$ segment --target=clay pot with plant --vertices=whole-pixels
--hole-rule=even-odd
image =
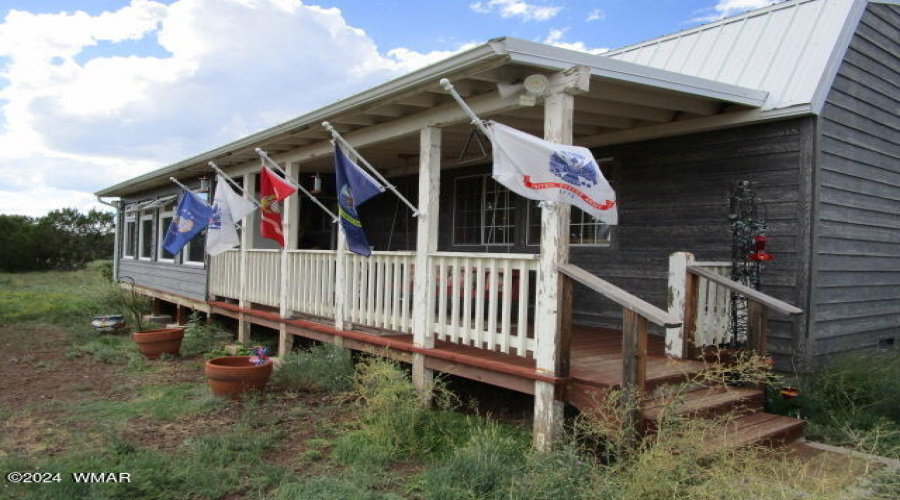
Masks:
[[[157,359],[164,354],[174,356],[178,354],[184,334],[184,328],[174,328],[152,329],[146,330],[143,321],[143,315],[151,312],[147,301],[138,297],[133,278],[124,275],[121,279],[129,279],[131,284],[131,299],[128,304],[129,310],[135,325],[132,337],[137,344],[142,355],[148,359]]]
[[[207,361],[204,369],[210,388],[214,394],[234,400],[242,399],[249,392],[263,392],[273,371],[273,365],[267,354],[267,349],[263,347],[252,348],[253,356],[224,356],[213,358]]]

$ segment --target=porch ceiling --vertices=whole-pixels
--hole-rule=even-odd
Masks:
[[[463,112],[437,82],[446,76],[482,118],[489,118],[540,136],[543,130],[543,105],[527,106],[520,104],[518,95],[500,95],[499,86],[519,85],[526,76],[539,73],[549,75],[576,65],[587,66],[591,72],[590,90],[575,97],[574,143],[588,147],[639,139],[643,130],[655,136],[675,134],[705,122],[710,129],[717,123],[752,119],[766,97],[767,93],[607,58],[514,39],[498,39],[406,76],[255,135],[98,192],[99,196],[128,196],[167,184],[171,174],[184,179],[211,174],[206,162],[213,161],[233,175],[257,168],[260,162],[253,148],[262,147],[277,161],[297,161],[304,172],[321,172],[331,170],[331,148],[328,134],[321,126],[321,121],[330,121],[371,163],[389,175],[401,175],[417,171],[419,142],[418,131],[426,125],[443,128],[444,169],[468,165],[473,161],[457,161],[471,129]]]

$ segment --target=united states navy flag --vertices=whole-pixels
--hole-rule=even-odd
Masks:
[[[174,218],[167,231],[164,241],[164,248],[171,254],[177,254],[189,241],[206,227],[214,214],[213,209],[209,206],[197,195],[188,191],[184,191],[179,201]]]
[[[364,229],[358,215],[357,207],[385,190],[383,186],[349,159],[336,143],[334,161],[338,199],[338,206],[341,223],[345,234],[349,250],[359,255],[370,256],[371,250]]]

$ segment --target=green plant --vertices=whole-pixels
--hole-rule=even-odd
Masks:
[[[282,357],[280,364],[273,373],[271,381],[275,386],[292,391],[308,391],[312,392],[323,391],[331,392],[344,391],[350,388],[353,384],[354,368],[352,357],[349,349],[331,344],[319,344],[305,350],[290,353]]]
[[[317,477],[301,483],[294,482],[282,484],[276,491],[274,498],[278,500],[397,500],[402,498],[393,494],[371,491],[367,486],[367,480],[357,474],[350,477]]]
[[[187,327],[184,332],[184,337],[181,344],[180,354],[185,357],[195,356],[208,353],[219,350],[226,344],[233,340],[233,335],[228,331],[218,325],[212,324],[206,324],[204,319],[200,313],[195,312],[190,315]]]

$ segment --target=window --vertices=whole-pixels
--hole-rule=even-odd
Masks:
[[[455,245],[487,246],[494,245],[512,245],[514,241],[516,198],[510,191],[498,183],[488,174],[460,177],[455,179],[454,189],[453,236]]]
[[[141,212],[140,218],[139,235],[139,258],[143,260],[152,260],[153,255],[154,219],[154,211],[147,211],[145,212]]]
[[[192,238],[182,251],[183,259],[186,264],[195,265],[204,265],[206,229],[205,229]]]
[[[586,245],[607,246],[610,242],[610,226],[601,222],[578,208],[573,206],[571,210],[570,227],[569,232],[571,245]],[[528,232],[527,245],[539,245],[541,234],[541,209],[538,201],[529,200]]]
[[[170,203],[160,208],[160,222],[157,234],[157,253],[159,261],[174,263],[175,259],[175,255],[170,253],[163,247],[165,236],[168,231],[174,217],[174,203]]]
[[[123,257],[135,259],[137,242],[136,234],[137,226],[136,215],[133,213],[126,213],[125,218],[123,238]]]

